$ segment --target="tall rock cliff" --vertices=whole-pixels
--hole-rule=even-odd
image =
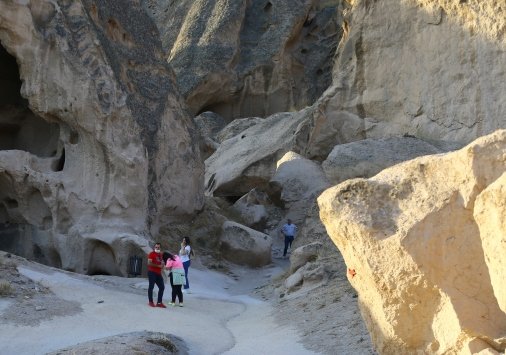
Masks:
[[[198,136],[178,92],[172,72],[165,61],[156,26],[136,1],[51,1],[35,0],[22,2],[9,0],[0,2],[0,34],[2,67],[11,68],[1,72],[4,90],[8,91],[0,103],[0,132],[10,140],[3,140],[0,155],[0,202],[1,243],[8,249],[53,265],[80,272],[126,273],[126,257],[165,222],[194,212],[203,205],[203,168],[198,149]],[[96,264],[99,259],[110,260],[104,265]]]
[[[466,143],[505,126],[506,106],[504,98],[506,94],[506,7],[504,0],[481,1],[477,0],[460,1],[446,0],[354,0],[352,10],[345,14],[343,39],[336,54],[332,86],[316,106],[315,115],[311,122],[312,133],[307,155],[322,158],[328,153],[328,145],[367,138],[380,138],[405,134],[409,134],[419,138]]]

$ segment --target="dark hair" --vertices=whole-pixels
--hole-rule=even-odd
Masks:
[[[175,260],[175,259],[174,255],[169,252],[165,251],[165,253],[164,251],[162,257],[164,261],[165,264],[170,257],[171,260]]]

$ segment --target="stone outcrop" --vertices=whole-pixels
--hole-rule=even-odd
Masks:
[[[262,230],[265,225],[268,218],[268,212],[266,206],[271,204],[267,194],[257,189],[253,189],[233,204],[232,208],[240,214],[245,224],[249,227],[258,230]]]
[[[333,184],[337,184],[345,180],[358,177],[371,177],[386,168],[404,161],[412,159],[419,156],[440,153],[443,151],[428,143],[414,137],[391,137],[393,138],[375,139],[366,139],[350,143],[335,146],[327,158],[322,164],[322,167],[328,180]]]
[[[237,264],[252,267],[259,267],[267,265],[271,262],[271,255],[272,239],[270,236],[234,222],[226,221],[223,225],[220,240],[221,245],[220,249],[224,258]]]
[[[307,203],[314,200],[321,192],[330,186],[321,166],[316,162],[309,160],[294,152],[290,151],[285,154],[281,159],[277,161],[277,168],[275,173],[269,182],[269,189],[280,193],[276,200],[280,200],[287,209],[296,204],[301,203],[305,205],[304,209],[308,208]]]
[[[498,304],[502,311],[506,313],[506,282],[506,270],[505,266],[506,246],[505,219],[506,207],[505,203],[506,199],[506,174],[502,174],[496,181],[489,185],[477,196],[474,211],[474,217],[477,222],[480,234],[486,264],[488,268],[493,290],[497,300]]]
[[[400,2],[396,0],[375,1],[357,0],[343,21],[345,33],[336,53],[336,63],[333,70],[333,84],[316,105],[313,117],[309,125],[311,129],[310,145],[305,155],[323,160],[335,145],[367,138],[382,138],[409,134],[422,139],[442,140],[466,144],[479,137],[504,127],[506,111],[503,98],[506,94],[506,72],[502,63],[506,63],[506,8],[503,1],[408,0]]]
[[[29,2],[5,1],[0,2],[0,35],[2,68],[19,68],[19,78],[13,69],[1,70],[2,79],[10,84],[1,87],[9,92],[0,101],[0,129],[2,138],[0,157],[0,216],[2,244],[8,244],[22,255],[37,254],[40,260],[50,260],[49,264],[84,273],[126,274],[126,257],[133,247],[137,253],[143,253],[149,233],[157,233],[159,226],[173,219],[194,213],[203,203],[203,165],[199,156],[198,141],[193,122],[186,112],[172,73],[164,58],[156,27],[137,2],[101,1],[84,1],[60,2],[34,0]],[[100,259],[99,255],[108,255],[104,265],[90,266],[88,261]]]
[[[312,104],[331,83],[331,71],[335,50],[343,33],[341,26],[341,14],[347,3],[341,0],[325,1],[299,0],[252,1],[242,0],[231,1],[217,0],[180,0],[175,2],[167,0],[144,0],[143,3],[158,25],[168,61],[176,72],[178,84],[192,112],[214,111],[229,119],[254,116],[266,117],[277,112],[297,110]]]
[[[217,196],[242,196],[255,187],[265,188],[273,175],[276,168],[276,162],[288,151],[298,149],[300,132],[299,126],[305,119],[305,110],[297,113],[282,113],[271,116],[252,126],[233,137],[224,141],[219,147],[216,152],[205,161],[206,194]]]
[[[477,140],[459,151],[442,155],[421,157],[384,170],[373,178],[349,180],[325,191],[318,199],[321,217],[332,239],[342,253],[348,268],[348,279],[358,292],[362,313],[378,351],[385,354],[428,353],[477,353],[481,351],[502,352],[506,349],[506,314],[504,310],[504,288],[502,280],[504,260],[504,239],[502,235],[503,203],[500,199],[506,168],[506,131],[502,130]]]

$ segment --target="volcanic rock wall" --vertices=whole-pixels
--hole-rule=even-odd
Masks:
[[[1,71],[2,80],[11,84],[2,86],[10,95],[3,95],[0,110],[0,130],[3,137],[0,154],[0,242],[5,249],[66,269],[89,273],[126,274],[127,256],[142,247],[159,226],[169,220],[192,213],[203,204],[203,169],[193,122],[186,112],[174,83],[173,74],[165,62],[156,26],[136,2],[112,1],[34,1],[4,1],[0,2],[0,41],[3,47],[0,58],[9,68]]]
[[[176,72],[178,84],[189,107],[195,114],[205,111],[215,111],[229,120],[251,116],[267,116],[278,112],[298,110],[314,103],[330,84],[334,54],[342,34],[342,10],[348,6],[345,1],[338,0],[324,1],[302,0],[238,0],[234,1],[220,0],[182,0],[178,1],[158,0],[144,0],[143,5],[155,20],[160,30],[162,42],[169,62]]]
[[[477,140],[459,151],[442,155],[418,158],[384,170],[373,178],[348,180],[324,192],[318,199],[321,218],[332,239],[342,253],[349,270],[349,280],[359,293],[361,310],[378,351],[385,354],[430,353],[444,354],[448,353],[475,354],[481,351],[502,352],[506,349],[506,314],[504,310],[504,258],[503,254],[505,241],[500,221],[505,215],[504,205],[490,195],[504,189],[504,174],[506,170],[506,131],[502,130]]]

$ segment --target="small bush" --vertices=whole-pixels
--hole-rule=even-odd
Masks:
[[[11,295],[12,293],[13,295],[14,290],[10,283],[8,281],[4,280],[0,280],[0,297],[6,297]]]

